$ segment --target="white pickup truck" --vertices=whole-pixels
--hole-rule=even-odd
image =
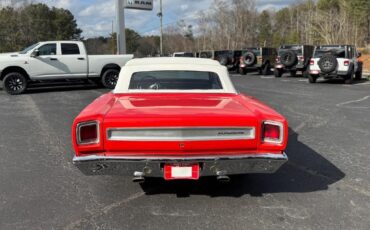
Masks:
[[[121,67],[125,65],[127,61],[132,59],[134,55],[87,55],[83,42],[77,41],[49,41],[38,43],[26,48],[22,51],[15,53],[0,54],[0,80],[3,81],[3,87],[7,93],[14,95],[23,93],[29,84],[36,82],[40,82],[62,80],[79,79],[92,80],[108,88],[114,88],[118,78]]]

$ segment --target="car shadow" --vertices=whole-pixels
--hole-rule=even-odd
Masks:
[[[179,197],[188,197],[192,195],[206,195],[212,197],[228,196],[231,197],[240,197],[247,194],[254,196],[260,196],[271,193],[281,193],[285,192],[292,193],[304,193],[325,190],[327,190],[329,185],[334,183],[345,177],[345,174],[332,163],[321,155],[309,147],[298,140],[298,134],[290,129],[289,141],[286,152],[290,160],[284,165],[274,174],[252,174],[231,176],[231,181],[227,183],[218,182],[215,177],[206,177],[202,178],[198,181],[171,181],[167,182],[160,178],[151,178],[144,183],[140,184],[143,190],[147,195],[166,194],[175,194]]]
[[[39,84],[41,83],[30,85],[28,86],[26,91],[22,94],[35,94],[44,93],[70,91],[84,90],[101,89],[103,94],[106,90],[107,92],[110,90],[103,87],[92,82],[81,82],[77,81],[75,82],[55,82],[45,83]],[[0,90],[4,90],[2,84],[0,84]]]
[[[341,85],[345,84],[343,79],[318,79],[316,83],[319,84],[341,84]],[[352,86],[353,85],[364,83],[369,81],[368,80],[363,78],[360,80],[353,80]]]

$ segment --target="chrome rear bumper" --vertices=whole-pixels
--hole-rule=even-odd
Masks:
[[[288,159],[286,154],[268,154],[252,154],[244,155],[222,156],[210,156],[178,157],[144,157],[100,156],[94,155],[74,157],[72,162],[86,175],[123,175],[132,176],[136,174],[140,174],[146,177],[163,177],[163,164],[169,164],[184,163],[186,164],[199,163],[201,169],[200,176],[208,176],[231,175],[238,174],[261,173],[275,173]]]

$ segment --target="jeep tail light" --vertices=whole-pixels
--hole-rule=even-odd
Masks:
[[[280,56],[279,55],[276,59],[276,63],[277,61],[279,64],[280,60]]]
[[[349,60],[344,60],[344,66],[349,66]]]
[[[314,63],[314,59],[310,59],[310,65],[314,65],[315,61]]]
[[[99,143],[99,123],[96,121],[91,121],[87,122],[83,122],[78,124],[77,127],[77,142],[79,145],[92,144]]]
[[[298,60],[304,62],[305,60],[304,56],[298,56]]]
[[[281,144],[283,140],[283,124],[279,122],[273,121],[265,121],[264,123],[263,121],[262,134],[262,141],[266,143],[268,143]]]

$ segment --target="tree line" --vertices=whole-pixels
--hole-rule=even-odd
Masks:
[[[190,23],[184,20],[180,20],[174,25],[167,26],[164,30],[164,50],[166,55],[178,51],[220,50],[225,49],[241,49],[253,46],[268,46],[277,47],[283,43],[310,44],[354,44],[360,47],[364,47],[370,43],[370,0],[303,0],[295,4],[277,11],[273,10],[257,11],[256,0],[215,0],[209,10],[200,12],[195,20]],[[19,50],[26,46],[39,41],[54,40],[83,40],[87,47],[88,52],[92,54],[109,54],[116,53],[116,37],[115,32],[106,37],[101,37],[84,39],[81,35],[82,31],[78,26],[73,15],[69,10],[52,7],[40,3],[38,4],[30,4],[15,8],[10,7],[0,8],[0,52],[7,52]],[[126,29],[127,47],[127,52],[136,54],[136,56],[154,56],[159,54],[159,36],[143,36],[131,29]]]
[[[61,40],[80,39],[81,37],[82,30],[78,28],[76,21],[72,13],[68,10],[53,7],[51,8],[44,4],[32,4],[24,7],[16,8],[8,7],[0,9],[0,52],[7,52],[20,50],[25,47],[39,41],[56,40]]]
[[[208,10],[199,13],[197,21],[194,25],[187,25],[182,22],[174,26],[170,26],[166,29],[165,40],[166,50],[170,53],[175,51],[186,50],[190,51],[205,50],[240,49],[253,46],[268,46],[277,47],[282,44],[286,43],[305,44],[354,44],[363,48],[370,43],[370,0],[303,0],[288,7],[283,8],[277,11],[273,10],[264,10],[260,12],[256,9],[256,0],[214,0],[212,7]],[[189,28],[198,27],[198,34],[189,36]]]

